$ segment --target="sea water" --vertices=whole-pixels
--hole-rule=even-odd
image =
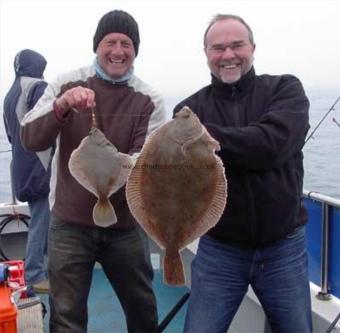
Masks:
[[[305,169],[304,184],[304,188],[310,191],[318,192],[335,198],[340,200],[340,128],[333,119],[333,118],[340,123],[340,101],[324,120],[311,139],[304,145],[304,165]],[[12,199],[10,180],[11,147],[7,139],[2,119],[2,110],[0,110],[0,202],[10,202]],[[339,95],[340,91],[326,91],[312,90],[305,90],[310,100],[310,122],[311,128],[307,136],[311,133],[323,117],[331,107]],[[165,97],[168,119],[171,119],[173,107],[183,99],[183,97]]]

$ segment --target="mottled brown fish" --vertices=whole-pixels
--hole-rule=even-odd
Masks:
[[[74,178],[83,186],[98,198],[93,210],[93,219],[95,224],[99,226],[106,227],[117,222],[117,218],[114,209],[109,201],[109,197],[124,185],[133,165],[131,157],[129,155],[118,152],[117,148],[110,142],[98,128],[93,127],[88,135],[81,142],[78,148],[72,152],[69,162],[69,169]]]
[[[226,205],[227,187],[222,161],[214,152],[220,149],[219,143],[211,137],[196,115],[186,106],[176,114],[175,118],[157,129],[148,139],[144,145],[140,155],[128,179],[126,189],[127,200],[132,214],[149,235],[161,248],[165,249],[164,264],[164,279],[167,284],[180,285],[185,283],[185,277],[180,252],[183,248],[206,232],[217,223]]]

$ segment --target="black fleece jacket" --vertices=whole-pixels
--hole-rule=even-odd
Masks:
[[[219,222],[207,233],[213,238],[246,248],[262,247],[284,238],[297,227],[306,223],[305,212],[301,201],[303,185],[303,155],[302,150],[309,125],[309,102],[300,81],[292,75],[282,75],[278,76],[264,75],[257,76],[253,68],[234,85],[225,84],[213,76],[211,84],[203,88],[177,105],[174,110],[174,115],[186,104],[196,113],[211,135],[220,142],[221,150],[218,154],[223,161],[228,185],[228,195],[226,208]]]

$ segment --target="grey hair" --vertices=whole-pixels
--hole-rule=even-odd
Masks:
[[[216,14],[211,20],[204,34],[204,38],[203,43],[204,41],[204,47],[206,47],[206,37],[208,32],[213,24],[220,21],[232,19],[238,21],[244,25],[248,31],[249,35],[249,40],[252,45],[254,45],[254,38],[253,33],[250,27],[245,21],[244,19],[243,19],[239,16],[231,14]]]

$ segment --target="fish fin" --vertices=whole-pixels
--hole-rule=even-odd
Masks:
[[[136,169],[130,175],[127,181],[126,188],[125,187],[127,201],[130,211],[136,220],[139,224],[152,239],[163,249],[165,248],[166,241],[161,233],[158,229],[153,221],[149,217],[146,211],[142,193],[139,178],[140,180],[142,168],[141,169],[137,163]]]
[[[204,213],[196,224],[188,229],[182,234],[187,236],[185,240],[179,240],[178,245],[182,248],[189,244],[198,238],[205,233],[210,229],[215,226],[220,219],[224,211],[225,207],[227,203],[228,184],[225,176],[223,164],[221,159],[216,155],[216,165],[217,171],[215,180],[216,182],[216,186],[215,191],[212,196],[210,202],[209,207]]]
[[[122,187],[125,185],[133,167],[133,161],[130,155],[121,153],[119,153],[119,157],[121,168],[121,169],[113,184],[113,185],[109,192],[110,195],[116,192]]]
[[[116,215],[113,207],[109,200],[108,200],[106,196],[105,198],[99,198],[93,209],[93,219],[95,224],[102,227],[107,227],[117,222],[117,217]]]
[[[170,285],[184,285],[185,283],[185,276],[184,272],[183,263],[179,252],[178,251],[169,253],[170,252],[166,250],[165,254],[163,267],[164,269],[164,282]]]

